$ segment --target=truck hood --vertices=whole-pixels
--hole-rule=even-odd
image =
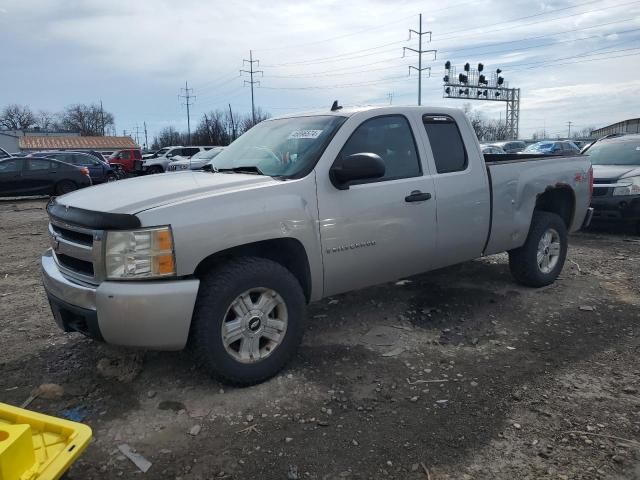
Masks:
[[[630,165],[593,165],[594,179],[616,179],[633,176],[640,175],[640,166]]]
[[[199,171],[186,171],[170,174],[158,174],[107,183],[76,191],[57,198],[57,203],[65,206],[100,212],[135,214],[148,209],[192,198],[235,191],[273,184],[280,182],[266,176],[243,174],[215,173]]]

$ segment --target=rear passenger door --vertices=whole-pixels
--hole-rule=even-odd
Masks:
[[[40,158],[28,158],[22,175],[23,175],[22,183],[24,188],[24,192],[32,195],[47,194],[52,192],[55,171],[51,169],[51,163],[49,160]]]
[[[427,114],[422,119],[428,140],[426,147],[429,153],[429,159],[434,176],[437,211],[437,222],[436,267],[450,265],[481,256],[489,231],[490,217],[490,191],[485,163],[477,147],[473,132],[468,129],[461,129],[453,118],[447,115]]]
[[[0,161],[0,196],[9,196],[21,194],[23,189],[22,180],[22,171],[24,164],[24,159],[20,158],[15,158],[15,159]]]

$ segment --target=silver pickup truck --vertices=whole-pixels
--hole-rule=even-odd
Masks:
[[[453,109],[418,107],[387,107],[381,108],[343,109],[273,118],[252,128],[213,160],[208,171],[189,171],[138,178],[93,187],[53,199],[48,206],[52,247],[42,258],[43,280],[56,322],[66,331],[77,331],[112,344],[177,351],[191,342],[200,360],[212,372],[226,381],[245,385],[259,382],[277,373],[293,355],[303,336],[306,304],[325,297],[501,252],[509,252],[511,271],[518,282],[535,288],[552,283],[561,272],[567,251],[567,233],[579,229],[588,218],[592,178],[590,162],[585,157],[542,157],[505,154],[483,157],[470,123],[462,112]]]

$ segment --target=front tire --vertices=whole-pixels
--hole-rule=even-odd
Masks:
[[[192,322],[191,342],[199,359],[212,374],[229,383],[244,386],[259,383],[273,376],[281,370],[297,350],[303,336],[305,313],[305,296],[299,283],[292,273],[280,264],[263,258],[249,257],[230,261],[210,271],[202,278]]]
[[[155,165],[156,166],[151,166],[147,171],[148,174],[155,174],[164,173],[164,171],[161,166]]]
[[[562,219],[557,214],[541,211],[534,211],[531,226],[525,243],[522,247],[509,251],[509,263],[511,272],[516,281],[524,285],[532,287],[541,287],[551,284],[556,280],[562,269],[567,255],[568,241],[567,227]]]

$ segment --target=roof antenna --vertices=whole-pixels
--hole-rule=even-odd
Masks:
[[[336,111],[342,109],[343,107],[339,105],[337,100],[335,100],[332,105],[331,110],[332,111]]]

